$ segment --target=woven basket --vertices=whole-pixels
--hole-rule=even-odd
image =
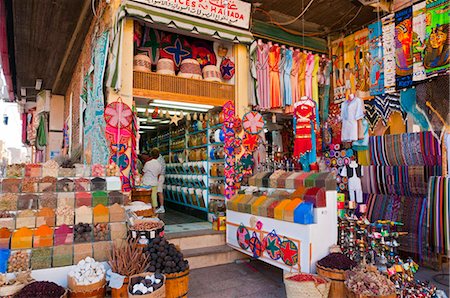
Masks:
[[[16,284],[12,285],[4,286],[0,287],[0,297],[11,297],[18,293],[20,290],[26,286],[26,284]]]
[[[364,295],[356,294],[346,287],[345,286],[346,293],[346,297],[349,298],[395,298],[398,296],[394,293],[389,295],[381,296],[368,296]]]
[[[346,297],[344,281],[345,281],[345,272],[347,271],[341,270],[328,268],[318,265],[316,265],[317,273],[319,276],[329,278],[331,281],[331,285],[329,295],[331,297]]]
[[[298,274],[299,273],[290,273],[285,275],[284,280],[286,291],[287,298],[327,298],[329,293],[331,282],[328,278],[319,277],[327,282],[320,284],[318,284],[313,281],[306,281],[300,282],[287,279]],[[317,276],[312,274],[311,274],[313,276]]]
[[[146,272],[148,273],[144,273],[133,275],[129,277],[128,296],[130,298],[136,297],[147,298],[165,298],[166,296],[166,278],[163,274],[163,286],[161,287],[157,290],[151,293],[146,294],[142,295],[133,295],[130,291],[132,290],[132,286],[131,282],[134,276],[135,277],[142,276],[144,277],[152,273]]]

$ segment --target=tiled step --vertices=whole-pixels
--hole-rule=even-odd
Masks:
[[[224,244],[225,245],[212,246],[192,249],[188,249],[182,250],[184,257],[189,261],[189,265],[190,269],[195,269],[232,263],[238,260],[245,259],[249,257],[241,253]]]
[[[225,233],[224,231],[204,230],[199,230],[195,231],[182,232],[174,233],[170,233],[166,234],[166,238],[172,243],[178,246],[182,251],[187,250],[218,246],[225,245],[226,242]]]

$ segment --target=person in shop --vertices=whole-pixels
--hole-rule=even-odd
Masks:
[[[145,162],[143,169],[143,174],[142,183],[147,187],[151,188],[151,197],[152,207],[156,209],[157,203],[158,179],[161,174],[162,168],[161,164],[158,160],[159,154],[159,149],[151,149],[150,154]],[[158,212],[160,208],[155,211]]]
[[[158,151],[158,155],[159,155],[157,160],[160,162],[161,166],[161,173],[158,179],[158,188],[157,193],[158,195],[159,207],[156,211],[156,213],[165,213],[164,202],[163,188],[165,180],[166,163],[165,162],[164,158],[160,153],[159,149],[155,149]]]

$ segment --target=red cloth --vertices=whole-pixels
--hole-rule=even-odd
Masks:
[[[296,118],[295,134],[294,147],[294,157],[299,157],[312,149],[311,133],[312,129],[312,125],[315,125],[315,104],[311,99],[300,104],[296,107],[294,111],[294,115]]]

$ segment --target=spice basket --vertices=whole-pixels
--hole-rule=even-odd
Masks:
[[[345,286],[346,293],[346,297],[351,298],[395,298],[398,296],[394,293],[389,295],[379,296],[369,296],[357,294],[352,291],[346,287]]]
[[[101,298],[105,297],[106,291],[106,279],[104,278],[100,281],[99,282],[87,285],[78,285],[73,278],[69,276],[68,279],[69,296],[72,298]]]
[[[318,284],[314,281],[300,281],[288,280],[289,277],[297,275],[297,273],[289,273],[285,275],[284,280],[286,291],[287,298],[303,298],[318,297],[327,298],[330,290],[331,282],[328,278],[321,277],[326,283]],[[315,275],[311,274],[310,275],[315,277]]]
[[[328,268],[318,265],[316,265],[317,273],[319,276],[327,278],[331,280],[331,283],[329,295],[331,297],[346,297],[345,284],[344,285],[345,277],[345,270],[341,270]]]
[[[151,293],[142,295],[134,295],[131,293],[132,289],[132,285],[131,283],[134,277],[138,277],[140,276],[144,277],[148,275],[154,273],[147,272],[139,274],[133,275],[129,277],[128,296],[130,298],[136,297],[141,298],[165,298],[166,296],[166,278],[164,274],[163,277],[163,283],[162,287]]]
[[[165,275],[166,279],[165,287],[166,289],[166,298],[177,298],[186,297],[188,296],[189,284],[189,268],[182,272],[167,274]]]

